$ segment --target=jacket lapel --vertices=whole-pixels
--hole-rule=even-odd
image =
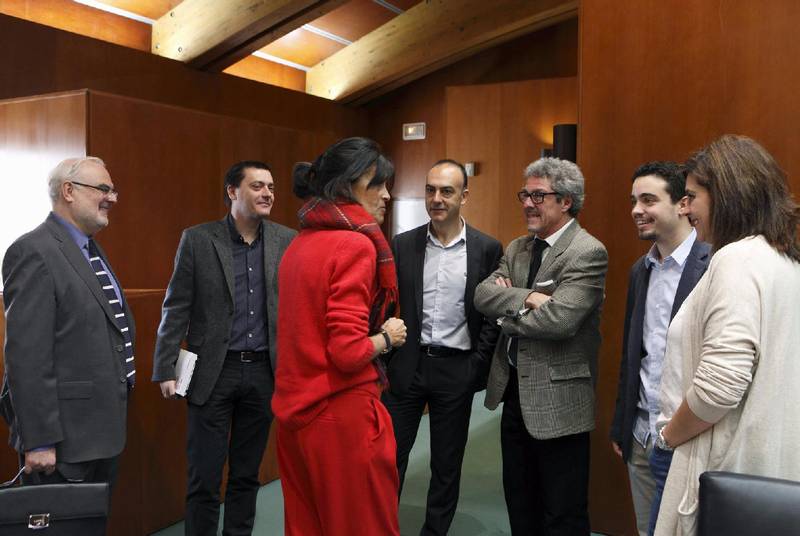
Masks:
[[[59,243],[59,247],[63,255],[92,293],[95,298],[114,327],[118,329],[114,314],[106,296],[100,285],[99,281],[89,262],[72,239],[62,229],[61,224],[53,219],[48,219],[48,228]],[[109,266],[108,261],[105,266]]]
[[[272,230],[273,223],[265,219],[262,224],[262,234],[263,254],[264,258],[263,260],[265,283],[265,290],[268,297],[269,289],[273,288],[273,284],[277,269],[277,264],[279,245],[277,234]]]
[[[680,278],[671,312],[670,320],[672,320],[686,298],[691,292],[698,281],[702,276],[707,266],[708,251],[701,251],[703,243],[696,239],[686,260],[686,264]]]
[[[643,325],[646,306],[646,301],[651,271],[646,262],[642,262],[641,268],[637,271],[635,284],[637,289],[633,309],[631,312],[630,331],[633,335],[628,350],[629,359],[635,360],[636,365],[636,370],[638,370],[640,361],[644,353],[643,338]]]
[[[212,241],[224,273],[231,300],[233,303],[234,295],[234,283],[232,263],[232,255],[231,242],[227,226],[227,222],[224,217],[217,225],[212,234]]]
[[[559,256],[563,254],[574,238],[581,229],[580,224],[575,220],[569,224],[569,225],[562,235],[550,248],[546,256],[543,260],[534,282],[539,282],[545,274],[547,274],[550,268]],[[529,254],[532,247],[533,240],[531,239],[528,248]]]
[[[478,253],[480,251],[476,243],[477,239],[472,228],[467,225],[466,230],[467,268],[467,272],[464,301],[465,307],[465,315],[468,319],[472,311],[475,287],[479,284],[480,260]]]
[[[424,265],[427,237],[427,224],[418,228],[416,236],[414,238],[414,255],[412,255],[414,284],[414,293],[416,305],[417,317],[421,322],[422,316],[422,310],[423,300],[422,296],[423,288],[423,277]]]

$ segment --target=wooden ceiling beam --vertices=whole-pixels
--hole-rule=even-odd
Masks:
[[[271,42],[342,5],[347,0],[185,0],[157,20],[152,29],[152,53],[182,61],[196,68],[217,72],[221,71]]]
[[[342,102],[360,104],[433,71],[484,50],[530,32],[578,16],[578,0],[428,0],[420,3],[342,50],[327,58],[309,70],[306,77],[306,91],[311,94]]]

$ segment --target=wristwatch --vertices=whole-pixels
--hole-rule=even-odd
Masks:
[[[657,435],[653,445],[661,450],[666,451],[672,451],[675,449],[669,445],[665,439],[663,435],[663,431],[666,426],[666,424],[658,429]]]
[[[382,354],[386,354],[390,352],[393,348],[390,337],[386,330],[382,328],[380,332],[381,334],[384,338],[386,345],[385,349],[381,351]]]

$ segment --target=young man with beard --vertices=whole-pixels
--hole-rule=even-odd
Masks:
[[[634,172],[631,195],[632,215],[640,239],[654,242],[647,254],[638,259],[631,269],[623,335],[623,349],[615,414],[611,429],[612,448],[627,464],[639,535],[652,534],[658,509],[657,488],[663,489],[667,471],[652,471],[649,462],[657,438],[655,424],[660,411],[660,381],[669,323],[707,268],[710,257],[708,244],[699,241],[686,215],[685,174],[675,162],[656,162],[645,163]]]

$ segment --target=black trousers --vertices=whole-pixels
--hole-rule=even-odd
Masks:
[[[216,536],[219,519],[220,489],[224,464],[228,457],[229,467],[222,534],[227,536],[251,535],[254,523],[257,494],[259,487],[258,472],[268,437],[272,417],[270,405],[274,382],[269,361],[244,363],[227,358],[209,399],[201,406],[188,403],[188,483],[185,534],[193,536]]]
[[[401,395],[386,392],[382,398],[392,418],[397,446],[397,461],[401,492],[409,458],[426,404],[429,408],[431,453],[431,478],[428,491],[425,523],[421,530],[420,535],[446,535],[456,510],[459,494],[462,463],[468,434],[475,380],[478,368],[468,352],[448,357],[432,357],[422,354],[413,381],[407,392]]]
[[[534,439],[527,431],[522,417],[516,371],[512,370],[505,394],[501,425],[501,447],[503,463],[503,482],[512,535],[517,536],[545,535],[587,536],[591,533],[588,512],[588,489],[590,444],[588,432],[541,440]]]

